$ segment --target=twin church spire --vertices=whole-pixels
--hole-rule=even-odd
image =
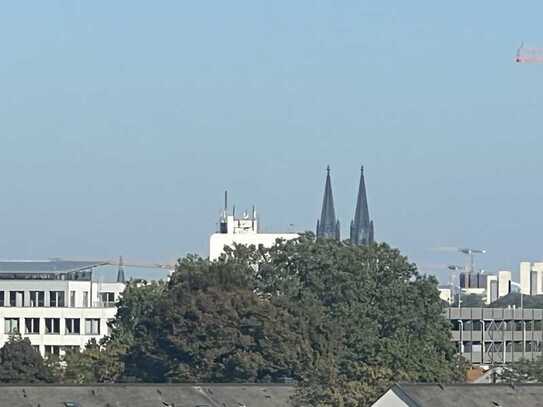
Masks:
[[[361,172],[355,214],[350,226],[350,240],[352,244],[359,245],[367,245],[374,242],[374,228],[373,221],[370,220],[367,199],[363,166]],[[327,174],[322,208],[320,220],[317,223],[317,238],[331,238],[336,240],[340,240],[340,222],[336,219],[330,173],[330,167],[327,167]]]

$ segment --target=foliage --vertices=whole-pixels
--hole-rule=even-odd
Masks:
[[[487,306],[483,295],[477,294],[462,294],[461,298],[461,307],[465,307],[466,308],[471,307],[475,307],[479,308]],[[458,305],[458,296],[456,296],[455,301],[451,306],[454,307]]]
[[[525,359],[511,363],[507,366],[502,368],[499,372],[497,376],[498,381],[512,384],[519,383],[543,383],[543,357],[539,357],[533,360],[529,360]]]
[[[154,315],[154,307],[160,298],[165,288],[165,283],[157,282],[148,283],[142,280],[129,282],[118,305],[116,319],[111,323],[112,335],[105,338],[98,344],[94,339],[90,341],[82,352],[70,352],[64,357],[65,367],[63,371],[63,382],[78,384],[109,383],[129,380],[125,375],[124,359],[127,350],[134,343],[134,331],[143,318],[149,315]]]
[[[195,256],[188,256],[180,260],[168,284],[128,285],[112,328],[112,335],[99,345],[92,344],[81,354],[68,356],[65,381],[83,383],[134,380],[150,382],[281,382],[291,378],[301,384],[294,400],[297,405],[328,406],[367,406],[396,381],[441,382],[454,381],[463,378],[465,362],[456,356],[450,337],[449,325],[444,317],[435,278],[419,275],[415,266],[397,251],[384,244],[361,246],[330,240],[316,240],[311,233],[292,241],[280,241],[272,248],[235,246],[214,262]]]
[[[41,355],[32,346],[28,338],[23,339],[18,335],[13,335],[9,339],[0,350],[0,383],[45,383],[52,382],[54,379],[52,372],[45,363]]]
[[[204,382],[271,382],[295,375],[302,370],[310,348],[303,336],[303,319],[290,311],[289,307],[278,299],[264,299],[255,294],[251,283],[254,272],[248,264],[242,265],[236,261],[215,263],[192,256],[181,260],[164,296],[156,304],[154,313],[141,320],[135,330],[135,342],[126,355],[127,374],[143,381]]]
[[[505,308],[509,306],[516,306],[517,308],[521,308],[521,294],[517,292],[514,292],[498,299],[494,302],[489,305],[489,307],[498,308]],[[536,295],[532,296],[528,295],[523,295],[522,302],[524,308],[534,308],[539,309],[543,308],[543,295]]]

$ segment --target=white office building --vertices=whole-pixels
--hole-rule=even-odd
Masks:
[[[257,247],[260,245],[267,248],[271,247],[275,244],[277,239],[288,240],[298,238],[300,234],[294,233],[261,233],[256,212],[253,207],[252,213],[250,215],[246,212],[239,217],[227,214],[226,201],[225,208],[219,222],[219,231],[211,235],[209,243],[209,256],[210,260],[217,260],[223,252],[225,246],[232,247],[236,244],[248,246],[253,245]]]
[[[0,347],[14,334],[19,333],[23,338],[28,338],[34,347],[43,355],[53,354],[61,355],[70,350],[82,349],[93,337],[98,341],[109,333],[108,322],[116,316],[116,303],[124,289],[124,272],[120,269],[117,278],[118,282],[101,282],[92,277],[101,265],[88,262],[54,261],[0,261],[0,343]]]
[[[521,292],[525,295],[539,295],[543,294],[543,262],[520,262],[520,280]]]

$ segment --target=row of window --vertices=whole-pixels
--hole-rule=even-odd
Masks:
[[[528,331],[534,330],[535,331],[539,331],[543,330],[543,321],[539,320],[528,320],[524,321],[514,320],[508,321],[500,321],[492,323],[489,322],[485,322],[485,331],[522,331],[525,329]],[[460,324],[459,320],[450,320],[454,330],[460,330],[463,324],[463,331],[481,331],[483,328],[483,323],[479,320],[468,320]]]
[[[82,326],[80,318],[65,318],[64,333],[68,335],[80,335]],[[87,335],[100,335],[100,319],[92,318],[86,318],[84,321],[84,333]],[[24,318],[24,334],[40,334],[40,318]],[[60,318],[44,318],[45,334],[61,334]],[[21,333],[20,326],[20,318],[4,318],[5,326],[4,332],[7,334],[12,334]]]
[[[15,290],[13,291],[8,291],[9,301],[9,306],[16,307],[22,307],[27,306],[26,295],[25,291]],[[42,307],[46,306],[45,291],[28,291],[28,305],[31,307]],[[47,306],[50,307],[65,307],[65,291],[49,291]],[[102,303],[108,305],[113,304],[115,300],[115,296],[114,292],[102,292],[100,295],[100,299]],[[69,307],[76,307],[76,290],[71,290],[69,297]],[[82,306],[87,308],[89,305],[89,291],[83,291]],[[5,291],[0,291],[0,307],[5,305]]]
[[[64,345],[66,346],[52,345],[44,345],[44,347],[45,355],[48,356],[52,355],[57,356],[61,356],[61,352],[67,353],[72,352],[80,352],[80,347],[78,346],[72,346]],[[39,345],[32,345],[33,349],[37,352],[39,353],[40,352]]]

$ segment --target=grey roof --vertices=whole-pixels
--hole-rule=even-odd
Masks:
[[[54,385],[0,385],[0,405],[14,407],[61,407],[65,406],[98,407],[114,406],[119,407],[162,407],[166,406],[235,407],[278,407],[289,406],[289,397],[294,393],[294,387],[285,385],[192,385],[136,384],[92,385],[88,386]]]
[[[60,260],[54,259],[56,260],[30,261],[16,261],[6,260],[0,261],[0,272],[20,272],[18,273],[30,272],[34,273],[39,272],[63,272],[83,270],[105,264],[105,262],[87,261],[80,261]]]
[[[327,174],[320,220],[317,223],[317,237],[330,238],[340,240],[340,228],[339,221],[336,220],[333,195],[332,190],[330,172],[330,168],[328,165],[327,170]]]
[[[539,384],[508,385],[502,384],[454,384],[450,385],[430,384],[397,384],[390,389],[410,407],[433,407],[437,406],[444,407],[523,407],[543,407],[543,385]]]
[[[361,167],[361,172],[354,219],[351,224],[351,228],[350,239],[353,244],[367,244],[373,242],[373,224],[370,220],[367,198],[363,167]]]

